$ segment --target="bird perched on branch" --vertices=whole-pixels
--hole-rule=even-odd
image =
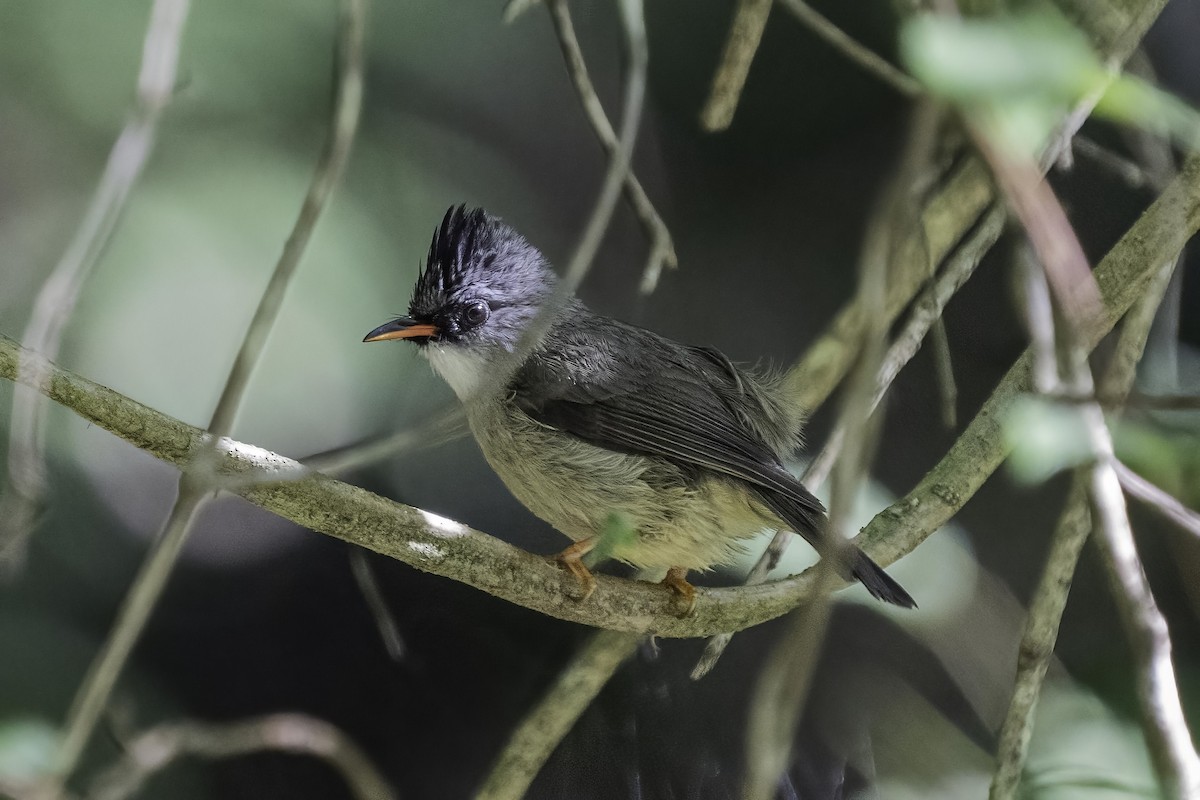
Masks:
[[[400,339],[415,343],[464,404],[471,429],[485,457],[513,494],[530,510],[575,541],[556,558],[579,579],[586,600],[596,581],[581,559],[600,544],[613,557],[635,566],[668,568],[664,582],[691,607],[695,595],[686,573],[730,562],[746,540],[766,528],[789,529],[804,537],[848,579],[857,579],[878,599],[906,607],[915,606],[910,595],[859,549],[828,534],[823,506],[781,463],[798,446],[801,418],[778,381],[751,375],[713,348],[688,346],[591,311],[573,297],[556,292],[556,278],[543,255],[512,228],[483,209],[450,208],[435,234],[408,313],[369,332],[364,342]]]

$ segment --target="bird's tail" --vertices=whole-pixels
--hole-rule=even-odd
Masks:
[[[827,536],[827,522],[822,505],[801,486],[801,490],[808,501],[804,503],[780,492],[756,487],[757,492],[767,506],[796,532],[802,536],[820,552],[825,553],[823,537]],[[848,544],[840,555],[839,571],[845,578],[858,580],[874,598],[902,607],[913,608],[917,605],[912,597],[878,565],[858,548]]]
[[[916,604],[911,596],[877,564],[858,548],[854,548],[852,558],[851,575],[863,584],[869,593],[877,599],[905,608],[915,608]]]

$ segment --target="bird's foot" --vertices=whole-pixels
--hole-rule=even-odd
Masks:
[[[560,553],[553,557],[554,561],[574,575],[580,584],[580,594],[577,598],[577,602],[585,602],[595,590],[597,583],[595,578],[587,567],[582,561],[583,557],[595,547],[596,542],[592,537],[575,543],[565,549]]]
[[[671,567],[661,583],[676,595],[680,611],[679,616],[684,617],[690,616],[694,609],[696,601],[696,591],[694,586],[686,580],[688,569],[681,567]]]

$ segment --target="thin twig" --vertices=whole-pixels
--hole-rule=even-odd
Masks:
[[[1130,188],[1138,189],[1150,185],[1150,178],[1142,168],[1135,162],[1103,146],[1088,137],[1077,135],[1073,140],[1073,148],[1079,154],[1087,157],[1119,178]]]
[[[1017,670],[1012,697],[1001,729],[997,751],[997,763],[989,791],[989,800],[1012,800],[1016,798],[1032,734],[1037,704],[1058,636],[1059,628],[1079,558],[1091,530],[1091,516],[1087,505],[1086,478],[1078,475],[1057,523],[1039,583],[1032,598],[1017,657]]]
[[[1013,694],[1000,732],[996,766],[989,792],[989,800],[1011,800],[1017,796],[1035,720],[1035,712],[1052,654],[1080,554],[1093,525],[1087,501],[1088,471],[1079,470],[1053,535],[1043,574],[1034,593],[1019,648]],[[1132,387],[1156,309],[1176,264],[1172,259],[1156,275],[1125,318],[1121,333],[1101,384],[1101,391],[1110,395],[1120,407]],[[1066,386],[1059,377],[1051,311],[1043,302],[1039,319],[1031,319],[1031,329],[1042,342],[1033,346],[1047,366],[1040,370],[1045,391],[1055,397],[1070,393],[1091,397],[1092,391],[1081,392],[1078,385]],[[1045,282],[1036,282],[1030,295],[1045,296]]]
[[[303,459],[303,464],[309,469],[330,474],[335,474],[364,467],[401,454],[438,446],[468,433],[465,410],[460,406],[446,410],[421,423],[410,426],[376,439],[372,439],[315,454]]]
[[[926,334],[936,320],[940,319],[946,305],[969,278],[1004,226],[1006,214],[1003,208],[995,207],[983,220],[979,226],[951,257],[945,267],[915,302],[905,326],[890,346],[880,366],[872,399],[872,411],[877,407],[897,376],[919,350]],[[800,478],[802,483],[812,491],[816,491],[824,482],[843,447],[846,429],[839,421],[819,454],[810,462]],[[762,583],[778,564],[792,536],[789,531],[779,531],[774,537],[749,572],[744,582],[751,585]],[[698,680],[708,674],[720,658],[732,637],[729,633],[711,637],[691,674],[692,680]]]
[[[63,334],[84,284],[104,250],[126,206],[130,194],[153,150],[158,122],[173,93],[184,25],[190,0],[155,0],[143,45],[142,59],[137,82],[137,103],[108,156],[106,165],[79,228],[35,299],[31,316],[22,336],[23,345],[50,360],[57,358]],[[44,435],[47,403],[41,393],[24,384],[15,388],[9,431],[7,478],[0,501],[0,569],[15,569],[23,559],[26,542],[33,531],[45,491]],[[47,377],[33,371],[26,382],[38,387]]]
[[[370,564],[367,551],[357,546],[349,549],[349,557],[352,574],[374,620],[388,656],[395,662],[403,661],[405,653],[405,645],[399,630],[399,625],[391,612]]]
[[[611,159],[615,156],[619,142],[591,81],[574,28],[567,0],[547,0],[547,4],[568,72],[593,131]],[[650,294],[656,286],[663,267],[677,268],[677,257],[670,232],[634,173],[630,170],[625,177],[624,193],[639,220],[650,243],[650,251],[639,290],[643,294]]]
[[[935,106],[924,102],[914,112],[901,160],[869,223],[860,260],[857,297],[874,322],[869,324],[859,362],[852,371],[839,414],[839,427],[846,431],[844,448],[834,467],[828,517],[816,579],[817,589],[809,603],[795,613],[784,639],[775,647],[756,686],[750,708],[746,747],[746,771],[742,796],[748,800],[768,800],[774,796],[781,776],[785,771],[819,657],[831,607],[830,593],[836,588],[838,568],[856,501],[869,478],[871,461],[883,417],[875,413],[875,392],[888,332],[883,313],[888,276],[897,252],[896,241],[908,233],[912,220],[909,198],[917,177],[923,174],[934,149],[938,116]]]
[[[773,0],[739,0],[717,71],[714,76],[709,96],[701,112],[700,121],[703,128],[711,133],[727,129],[732,122],[752,61],[757,50],[773,4]]]
[[[487,535],[429,513],[395,503],[316,473],[282,483],[266,484],[270,477],[296,469],[296,462],[253,446],[223,439],[221,473],[258,475],[262,480],[240,486],[236,492],[254,504],[315,531],[351,541],[414,566],[476,587],[493,595],[558,618],[611,629],[676,637],[704,636],[741,629],[776,617],[803,602],[813,587],[811,572],[769,584],[722,589],[698,588],[693,614],[680,619],[672,592],[661,587],[598,574],[596,590],[587,603],[576,602],[577,581],[556,566]],[[874,517],[853,541],[876,562],[885,567],[918,546],[958,511],[1002,462],[1006,451],[1000,420],[1011,403],[1030,386],[1028,352],[1014,364],[947,453],[908,494]],[[1151,205],[1095,268],[1105,303],[1100,316],[1084,327],[1081,344],[1091,350],[1141,294],[1155,267],[1175,255],[1200,225],[1200,158],[1191,158],[1168,190]],[[62,368],[48,364],[49,383],[42,388],[55,401],[158,458],[182,467],[206,443],[207,434]],[[0,379],[20,380],[22,361],[38,357],[0,335]]]
[[[923,92],[923,88],[919,82],[850,36],[813,8],[804,0],[779,0],[790,12],[815,33],[847,58],[895,90],[908,97],[919,97]]]
[[[946,429],[951,431],[957,427],[958,415],[958,389],[955,377],[950,342],[944,319],[937,317],[930,330],[930,339],[935,368],[936,383],[939,393],[942,424]]]
[[[1122,488],[1126,493],[1144,503],[1168,520],[1189,534],[1200,537],[1200,514],[1187,507],[1175,497],[1135,472],[1126,465],[1118,461],[1113,464]]]
[[[1098,406],[1084,406],[1082,410],[1098,460],[1092,470],[1090,490],[1093,512],[1097,520],[1101,555],[1112,584],[1118,608],[1133,654],[1138,673],[1138,692],[1146,743],[1163,791],[1168,797],[1192,800],[1200,797],[1200,764],[1182,707],[1171,658],[1171,644],[1167,624],[1156,604],[1138,556],[1119,481],[1113,466],[1112,440]],[[1087,363],[1081,353],[1078,359]]]
[[[135,795],[149,779],[182,757],[195,756],[210,759],[229,758],[263,752],[280,752],[313,756],[325,762],[341,775],[353,797],[359,800],[389,800],[396,796],[381,772],[358,746],[340,729],[325,721],[300,713],[281,713],[228,723],[205,723],[190,721],[160,725],[139,735],[129,743],[124,756],[100,775],[93,784],[87,800],[124,800]]]
[[[641,636],[624,632],[602,631],[593,635],[555,682],[551,689],[514,731],[476,797],[489,800],[520,799],[555,748],[620,665],[635,649]],[[620,0],[618,7],[624,33],[628,63],[621,135],[610,147],[601,135],[610,153],[610,164],[604,185],[579,246],[564,275],[568,292],[574,289],[590,263],[614,209],[619,186],[625,186],[628,195],[634,185],[630,164],[643,105],[648,62],[648,53],[642,0]],[[590,89],[565,0],[550,0],[551,10],[572,74],[580,76]],[[597,101],[598,118],[592,118],[598,132],[603,126],[611,137],[611,128]],[[580,83],[577,83],[586,108],[588,94]]]
[[[929,263],[940,263],[976,223],[996,199],[993,182],[986,168],[972,155],[958,161],[923,206],[918,234],[902,246],[906,255],[895,274],[890,276],[886,312],[889,323],[897,317],[927,282]],[[787,381],[802,409],[812,411],[836,388],[856,358],[865,319],[861,309],[848,302],[787,375]],[[1115,67],[1124,62],[1163,8],[1166,0],[1146,0],[1133,6],[1095,2],[1092,12],[1079,18],[1078,23],[1087,31],[1099,56]],[[1066,132],[1074,133],[1090,113],[1091,106],[1083,102],[1059,125],[1060,134],[1052,138],[1040,163],[1045,168],[1054,163],[1070,140]]]
[[[366,0],[341,0],[338,45],[338,79],[331,129],[299,216],[252,319],[209,424],[208,444],[199,449],[180,476],[177,498],[160,535],[146,557],[122,605],[110,635],[89,668],[69,710],[62,739],[54,758],[53,777],[60,787],[75,769],[107,701],[170,575],[205,495],[212,490],[208,475],[219,458],[217,443],[230,432],[248,383],[279,310],[290,279],[324,207],[345,166],[361,109]]]
[[[1111,578],[1119,610],[1137,663],[1144,735],[1162,787],[1169,797],[1200,798],[1200,764],[1183,714],[1170,657],[1171,646],[1166,624],[1154,601],[1141,566],[1116,472],[1111,436],[1099,404],[1081,404],[1079,408],[1095,463],[1082,469],[1079,484],[1085,487],[1098,532],[1101,554]],[[1036,357],[1045,363],[1036,372],[1039,390],[1052,392],[1062,388],[1084,395],[1095,392],[1086,347],[1079,342],[1088,321],[1069,296],[1055,290],[1063,318],[1057,326],[1047,286],[1068,271],[1064,263],[1077,258],[1078,242],[1070,225],[1047,227],[1028,216],[1035,195],[1040,213],[1056,221],[1063,211],[1048,188],[1039,190],[1032,183],[1042,183],[1035,170],[1024,168],[1019,162],[994,162],[1000,181],[1026,227],[1043,272],[1032,270],[1026,302]],[[1027,748],[1033,708],[1045,667],[1036,660],[1047,657],[1053,641],[1044,639],[1029,651],[1037,655],[1019,677],[1010,716],[992,788],[993,799],[1011,797],[1015,792]],[[1126,330],[1141,353],[1154,307],[1169,282],[1169,262],[1142,293],[1153,298],[1141,307],[1135,330]],[[1036,619],[1041,637],[1055,632],[1068,587],[1058,580],[1048,619]],[[1127,352],[1113,367],[1128,385],[1137,359]],[[985,150],[991,145],[979,129],[975,134]]]
[[[607,631],[601,631],[592,635],[558,676],[550,689],[518,725],[475,796],[477,800],[517,800],[524,797],[528,788],[551,754],[616,670],[636,649],[641,637],[635,634]]]

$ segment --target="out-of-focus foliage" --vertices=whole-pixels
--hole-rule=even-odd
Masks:
[[[48,770],[58,739],[57,727],[40,718],[14,718],[0,719],[0,779],[15,783],[30,781]]]
[[[1077,466],[1089,460],[1092,452],[1085,424],[1077,408],[1035,397],[1021,397],[1012,407],[1004,420],[1005,432],[1011,452],[1007,463],[1013,475],[1023,482],[1031,484],[1042,482],[1060,471]]]
[[[1165,133],[1191,148],[1200,142],[1200,116],[1177,98],[1134,76],[1115,73],[1103,64],[1082,33],[1049,5],[1009,16],[961,19],[943,15],[923,14],[915,16],[901,30],[901,53],[909,69],[936,95],[953,102],[988,126],[992,136],[1015,153],[1036,158],[1065,112],[1092,95],[1099,116]]]

